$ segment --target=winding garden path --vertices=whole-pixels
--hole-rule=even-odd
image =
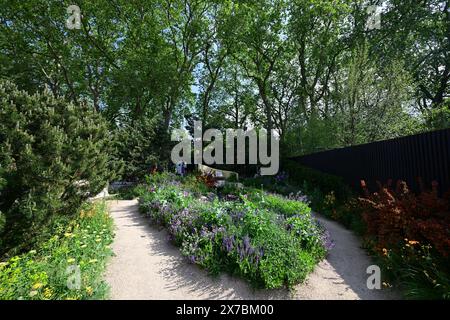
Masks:
[[[394,299],[399,297],[387,290],[369,290],[366,286],[366,268],[373,263],[360,246],[358,238],[338,224],[320,216],[316,216],[329,231],[336,244],[326,259],[319,264],[304,284],[297,285],[294,290],[254,290],[245,281],[226,275],[214,278],[196,266],[187,263],[176,248],[167,241],[167,233],[149,225],[148,221],[139,214],[137,200],[130,201],[109,201],[110,212],[116,223],[116,235],[113,247],[115,255],[108,265],[106,279],[110,286],[112,299],[268,299]]]

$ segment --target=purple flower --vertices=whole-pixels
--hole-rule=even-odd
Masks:
[[[242,241],[242,244],[239,244],[236,246],[240,259],[243,260],[246,258],[250,258],[255,252],[255,251],[251,244],[250,239],[248,236],[249,235],[245,235]]]
[[[327,251],[329,251],[335,247],[335,243],[334,240],[331,239],[331,236],[328,230],[325,230],[322,234],[320,238],[323,245]]]
[[[223,244],[223,246],[228,253],[232,251],[234,247],[234,236],[227,236],[225,237],[224,237],[222,242]]]
[[[277,182],[281,182],[285,181],[288,177],[287,173],[283,171],[284,172],[279,173],[275,178]]]
[[[259,264],[259,263],[261,259],[264,255],[264,250],[261,246],[261,248],[258,249],[260,250],[256,250],[253,255],[253,259],[252,260],[255,265]]]
[[[245,237],[244,235],[243,241],[244,251],[249,252],[247,251],[251,248],[250,239],[247,234]]]
[[[236,223],[240,221],[244,218],[245,214],[246,214],[245,211],[238,211],[236,212],[232,212],[231,215],[233,222],[234,223]]]
[[[202,226],[202,230],[200,232],[200,236],[203,238],[209,237],[210,232],[209,232],[207,228],[203,227]]]

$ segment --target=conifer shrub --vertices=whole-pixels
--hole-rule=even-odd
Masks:
[[[69,215],[76,212],[85,199],[103,189],[113,173],[113,164],[109,157],[111,150],[111,139],[106,121],[91,107],[85,104],[75,105],[52,95],[47,91],[31,95],[24,91],[20,91],[12,82],[3,79],[0,83],[0,236],[1,242],[0,255],[13,248],[17,252],[28,248],[36,239],[37,234],[43,237],[45,228],[56,215]]]

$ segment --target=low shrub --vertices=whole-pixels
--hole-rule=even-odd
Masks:
[[[208,188],[214,188],[216,185],[216,181],[215,176],[211,173],[202,173],[196,176],[197,180],[197,181],[203,184]]]
[[[369,247],[379,256],[381,261],[393,278],[398,279],[405,288],[406,296],[416,298],[450,298],[450,193],[441,198],[439,195],[437,183],[433,183],[431,190],[424,190],[417,195],[409,190],[405,182],[399,181],[394,189],[391,182],[384,186],[380,186],[379,192],[370,193],[363,182],[366,197],[360,199],[364,220],[367,226],[366,241]]]
[[[11,299],[39,300],[76,299],[101,299],[107,297],[108,289],[102,278],[107,259],[112,253],[110,247],[113,237],[113,222],[108,214],[104,203],[97,203],[93,204],[85,204],[73,220],[65,219],[60,219],[52,225],[53,236],[39,244],[27,253],[15,256],[4,262],[0,262],[0,300]]]
[[[337,205],[333,208],[331,208],[324,212],[328,212],[328,216],[337,221],[338,221],[348,228],[352,230],[357,234],[361,236],[365,235],[367,231],[367,227],[366,223],[363,218],[362,209],[359,202],[357,198],[352,198],[345,203],[341,205]]]
[[[210,186],[206,184],[205,184],[202,178],[198,178],[201,176],[200,173],[192,173],[194,174],[190,174],[183,178],[183,189],[192,193],[197,196],[207,195],[209,193],[216,190],[212,190],[214,186]]]
[[[139,197],[146,192],[147,186],[142,184],[137,184],[139,185],[132,186],[128,186],[119,188],[110,192],[110,195],[117,199],[126,200],[131,200],[135,199]]]
[[[300,214],[310,214],[311,209],[306,203],[295,200],[288,199],[283,197],[279,195],[270,194],[266,194],[262,192],[257,192],[249,194],[249,198],[255,206],[259,206],[263,208],[267,209],[285,217],[289,217]]]
[[[289,182],[294,185],[301,187],[303,191],[309,194],[315,192],[319,192],[325,195],[329,194],[333,191],[336,198],[339,203],[344,203],[354,195],[351,189],[344,181],[342,178],[302,166],[292,160],[284,160],[282,165],[284,170],[289,174]]]
[[[437,254],[432,246],[428,244],[422,244],[417,241],[405,238],[403,243],[389,249],[385,248],[382,254],[378,252],[378,260],[388,278],[400,285],[404,292],[406,297],[412,299],[429,299],[435,300],[450,299],[450,263],[448,258],[445,258]]]
[[[154,186],[173,184],[177,183],[180,181],[181,177],[173,173],[167,172],[156,172],[145,176],[145,182],[147,185]]]
[[[430,244],[442,257],[449,257],[450,253],[450,199],[449,195],[443,198],[439,198],[437,183],[434,183],[431,191],[423,191],[418,195],[410,191],[404,181],[398,181],[395,190],[389,186],[380,187],[379,192],[371,193],[365,188],[366,197],[360,199],[362,205],[364,209],[363,216],[367,226],[367,235],[374,238],[379,246],[383,248],[399,244],[406,238],[421,242]]]
[[[363,235],[366,230],[366,225],[363,220],[360,206],[355,195],[347,184],[339,177],[317,171],[300,165],[294,161],[286,159],[283,163],[283,167],[289,174],[289,182],[301,189],[306,196],[313,210],[320,213],[329,218],[338,221],[358,234]]]
[[[272,176],[258,176],[260,177],[249,178],[242,181],[242,182],[246,187],[262,189],[266,191],[281,194],[286,195],[297,192],[298,188],[294,187],[293,185],[289,184],[287,179],[278,179]]]
[[[316,263],[326,255],[324,244],[328,240],[322,228],[314,222],[307,205],[272,195],[264,195],[269,200],[266,205],[257,201],[255,194],[247,195],[245,189],[238,197],[228,201],[226,195],[220,200],[216,193],[199,198],[194,193],[186,191],[183,186],[165,185],[154,189],[140,198],[140,210],[155,224],[166,228],[173,243],[181,248],[181,252],[190,262],[200,265],[214,275],[224,271],[244,277],[257,287],[274,288],[285,286],[290,287],[306,278],[307,274],[312,271]]]

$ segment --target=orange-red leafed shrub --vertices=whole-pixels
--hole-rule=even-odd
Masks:
[[[422,244],[429,244],[439,252],[442,256],[446,257],[450,256],[450,192],[439,198],[438,184],[433,182],[431,190],[423,190],[417,195],[409,190],[407,184],[403,181],[399,181],[394,189],[390,180],[385,186],[379,185],[379,191],[374,193],[369,192],[364,181],[361,182],[365,195],[365,197],[359,199],[363,209],[363,218],[367,225],[367,236],[376,242],[379,250],[395,247],[405,239]]]
[[[215,187],[216,181],[216,179],[212,173],[205,173],[200,175],[199,175],[196,177],[198,182],[204,183],[207,187],[211,188]]]

